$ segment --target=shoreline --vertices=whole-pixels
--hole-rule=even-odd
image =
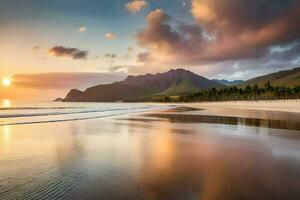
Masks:
[[[189,106],[194,108],[201,109],[234,109],[251,110],[272,111],[289,112],[296,113],[300,113],[300,100],[276,100],[274,101],[237,101],[215,102],[205,102],[183,103],[175,103],[175,105]]]

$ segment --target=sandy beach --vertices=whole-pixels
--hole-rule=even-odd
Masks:
[[[248,101],[226,102],[210,102],[198,103],[176,104],[179,106],[186,106],[202,110],[193,113],[213,115],[229,116],[249,118],[271,119],[278,120],[286,120],[286,119],[298,122],[300,121],[300,100],[288,100],[286,101]]]
[[[206,108],[210,109],[214,108],[231,109],[245,109],[250,110],[248,109],[255,110],[276,111],[300,113],[300,100],[280,100],[276,101],[245,101],[217,102],[210,102],[198,103],[184,104],[184,105],[193,107],[197,108],[201,108],[205,109]]]

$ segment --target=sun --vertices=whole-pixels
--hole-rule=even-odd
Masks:
[[[8,78],[3,78],[2,81],[2,85],[6,87],[9,87],[11,84],[11,80]]]

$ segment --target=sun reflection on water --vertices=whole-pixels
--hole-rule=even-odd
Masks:
[[[6,157],[10,151],[11,134],[11,127],[9,126],[3,126],[1,127],[0,128],[0,156],[2,159]]]
[[[8,142],[10,139],[11,135],[11,131],[10,126],[3,126],[3,136],[4,142]]]
[[[11,107],[11,101],[8,99],[3,99],[2,102],[2,107],[7,108]]]

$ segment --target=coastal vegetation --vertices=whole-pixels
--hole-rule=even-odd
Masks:
[[[247,101],[270,100],[281,100],[296,99],[300,99],[300,86],[289,87],[283,86],[272,86],[269,81],[262,86],[264,87],[260,87],[256,84],[252,86],[248,85],[244,87],[239,87],[235,86],[222,88],[218,89],[214,88],[207,90],[205,90],[190,94],[174,96],[157,96],[151,99],[152,101],[161,102],[189,102],[220,101]]]

